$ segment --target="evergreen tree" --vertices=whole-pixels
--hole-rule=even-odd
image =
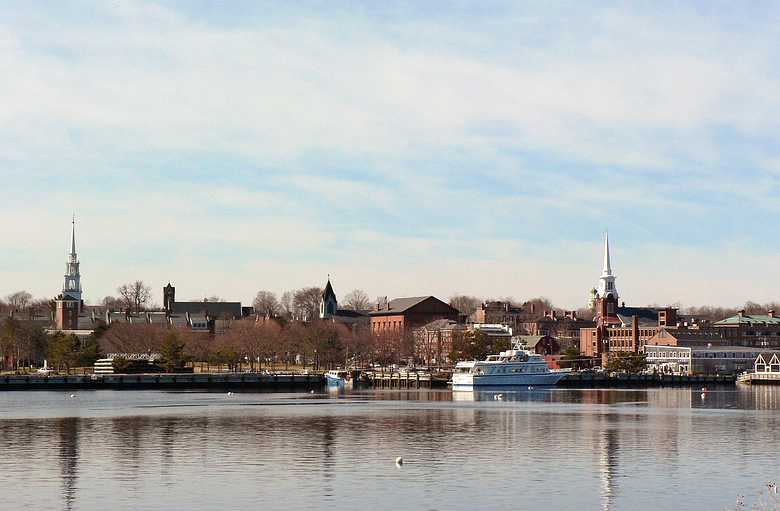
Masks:
[[[175,332],[169,332],[164,338],[160,348],[161,359],[159,363],[166,371],[171,372],[178,368],[182,367],[184,360],[184,343],[180,342],[178,336]]]

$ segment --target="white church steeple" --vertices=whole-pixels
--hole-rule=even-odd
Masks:
[[[619,297],[615,284],[615,278],[612,273],[610,255],[608,233],[605,232],[604,243],[603,265],[602,274],[599,280],[597,291],[598,296],[601,298],[606,298],[611,296],[616,302]]]
[[[66,265],[66,271],[64,276],[63,295],[79,301],[82,299],[82,291],[80,281],[80,264],[77,257],[75,241],[75,214],[72,220],[71,248]]]

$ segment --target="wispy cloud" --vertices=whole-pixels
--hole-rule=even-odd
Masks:
[[[237,2],[214,9],[206,3],[82,2],[71,4],[21,3],[0,8],[0,170],[5,184],[0,209],[6,220],[11,263],[0,266],[6,292],[25,286],[42,295],[56,293],[64,222],[73,208],[83,217],[84,279],[88,297],[96,300],[125,279],[196,281],[205,291],[247,299],[259,287],[278,289],[320,280],[328,271],[373,294],[468,292],[494,296],[546,294],[563,305],[579,306],[597,269],[598,234],[608,226],[625,248],[624,271],[655,273],[658,265],[677,265],[679,253],[691,264],[687,271],[657,275],[668,291],[658,300],[641,288],[630,287],[637,301],[706,298],[728,304],[736,298],[727,279],[704,295],[696,291],[706,272],[728,274],[741,265],[745,278],[763,279],[764,265],[780,247],[766,232],[777,212],[780,75],[777,63],[778,7],[756,3],[735,11],[730,5],[652,5],[615,8],[577,2],[532,6],[493,1],[481,5],[355,2],[341,5]],[[725,251],[733,255],[705,265],[695,262]],[[757,282],[755,299],[776,299]],[[664,246],[667,252],[647,257],[652,246]],[[744,250],[733,249],[735,238],[746,244]]]

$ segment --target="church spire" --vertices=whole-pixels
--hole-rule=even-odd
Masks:
[[[71,251],[70,255],[73,256],[77,255],[76,254],[75,235],[75,212],[72,217],[72,236]]]
[[[603,267],[603,275],[608,276],[612,275],[609,247],[609,242],[608,231],[605,231],[604,244]]]
[[[615,284],[615,277],[612,272],[609,245],[608,233],[605,231],[604,240],[604,246],[602,275],[599,279],[597,290],[597,297],[604,299],[610,297],[616,301],[617,301],[619,296]]]
[[[71,250],[66,263],[66,268],[64,276],[63,295],[67,296],[74,300],[81,301],[82,295],[82,290],[80,280],[80,265],[76,251],[75,236],[75,213],[72,218],[71,246]]]

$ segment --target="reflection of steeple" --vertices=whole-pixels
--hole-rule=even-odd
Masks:
[[[602,507],[603,511],[608,511],[613,508],[614,499],[616,495],[616,483],[619,443],[617,430],[604,425],[603,429],[598,441],[599,457],[599,472],[601,487],[601,494],[603,502]]]
[[[76,496],[78,475],[78,439],[79,419],[75,418],[65,418],[58,421],[60,446],[59,447],[59,457],[62,479],[63,510],[72,510]]]

